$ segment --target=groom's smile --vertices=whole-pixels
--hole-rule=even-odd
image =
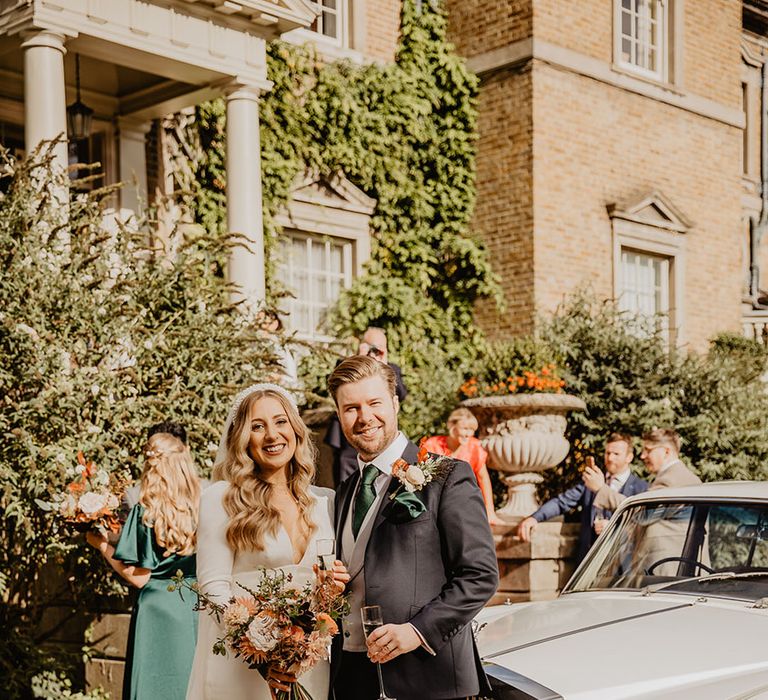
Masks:
[[[371,461],[391,443],[397,434],[398,426],[397,416],[399,405],[397,398],[389,393],[387,383],[379,376],[373,376],[339,387],[336,398],[341,427],[350,445],[355,448],[363,461]]]

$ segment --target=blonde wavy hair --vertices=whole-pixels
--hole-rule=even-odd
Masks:
[[[195,551],[200,491],[199,477],[188,447],[171,433],[155,433],[148,441],[144,449],[144,466],[142,470],[139,502],[144,508],[143,523],[153,528],[156,540],[163,549],[166,557],[172,554],[189,555]]]
[[[247,396],[238,407],[227,434],[226,458],[214,466],[213,480],[225,480],[230,483],[223,500],[224,507],[230,519],[226,534],[228,544],[234,551],[260,551],[264,549],[265,535],[276,535],[281,524],[280,513],[272,504],[273,486],[261,475],[258,463],[253,460],[249,451],[251,410],[256,403],[265,398],[272,398],[280,403],[296,436],[296,450],[287,467],[287,483],[291,494],[297,502],[303,523],[305,534],[310,535],[316,527],[310,516],[313,501],[308,491],[314,479],[316,450],[310,438],[309,432],[293,404],[280,393],[271,389],[256,390]]]

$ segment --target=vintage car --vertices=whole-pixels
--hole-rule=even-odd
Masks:
[[[556,600],[487,607],[476,621],[478,648],[498,700],[619,700],[623,699],[686,700],[768,699],[768,483],[724,482],[681,488],[652,490],[624,501],[599,539]]]

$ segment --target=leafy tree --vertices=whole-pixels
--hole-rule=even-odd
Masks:
[[[0,510],[0,672],[5,698],[31,697],[33,681],[38,694],[66,684],[56,673],[73,660],[45,642],[63,625],[96,606],[103,595],[123,594],[98,557],[39,508],[34,501],[66,487],[66,468],[74,463],[78,449],[108,468],[140,468],[136,461],[148,427],[161,419],[177,419],[186,425],[199,466],[209,467],[229,398],[239,388],[273,369],[272,349],[228,299],[228,291],[216,271],[228,244],[199,230],[172,237],[173,256],[151,245],[149,232],[104,223],[104,205],[109,189],[73,197],[64,223],[57,204],[47,193],[67,185],[50,172],[51,149],[20,163],[3,154],[0,208],[0,251],[4,273],[0,280]],[[56,603],[62,618],[54,625],[44,611]]]
[[[268,50],[268,74],[275,87],[261,99],[260,112],[266,239],[274,266],[275,213],[286,203],[294,177],[305,169],[328,175],[340,171],[378,203],[372,217],[373,247],[366,270],[342,296],[327,323],[337,338],[357,334],[371,324],[386,328],[393,358],[401,364],[410,393],[401,413],[405,429],[414,437],[442,429],[442,419],[456,402],[456,390],[465,371],[479,351],[482,337],[471,322],[474,305],[480,298],[498,298],[498,288],[483,246],[471,235],[470,224],[474,201],[477,78],[469,73],[446,40],[446,15],[436,4],[404,0],[400,36],[395,63],[356,65],[346,62],[325,63],[312,50],[275,42]],[[200,107],[192,141],[204,145],[196,154],[198,186],[196,220],[212,230],[222,230],[224,215],[222,190],[225,181],[223,150],[225,108],[220,101]],[[324,363],[313,357],[305,363],[314,396],[322,396],[324,380],[338,356],[328,352]],[[270,266],[270,293],[277,302],[283,292],[276,283]]]

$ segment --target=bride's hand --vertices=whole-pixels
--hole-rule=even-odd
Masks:
[[[287,692],[291,690],[291,685],[297,682],[297,675],[285,671],[277,667],[270,665],[267,669],[267,682],[270,688],[273,698],[276,697],[276,691],[280,691]]]
[[[330,570],[321,571],[317,565],[313,565],[313,569],[316,576],[320,579],[331,577],[340,593],[344,591],[351,578],[344,564],[339,560],[335,560],[333,566]]]
[[[339,560],[335,560],[331,573],[335,584],[341,593],[344,591],[351,578],[346,566]]]

